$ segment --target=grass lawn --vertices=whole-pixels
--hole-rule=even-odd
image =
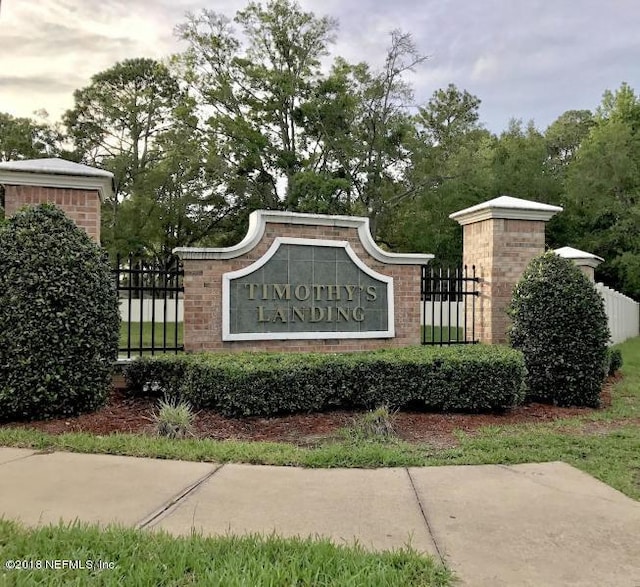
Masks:
[[[130,347],[133,349],[141,347],[141,339],[143,348],[151,348],[153,339],[154,347],[161,347],[165,346],[165,339],[168,347],[179,346],[183,344],[183,330],[182,323],[177,324],[177,337],[178,345],[175,344],[176,327],[176,323],[167,323],[166,328],[166,336],[164,330],[164,325],[156,323],[153,330],[151,322],[142,322],[142,338],[140,331],[140,323],[132,321],[129,335],[129,324],[123,321],[120,326],[120,348]],[[132,352],[132,355],[139,354]]]
[[[327,540],[297,539],[284,539],[273,536],[222,537],[208,538],[195,535],[176,539],[163,532],[140,531],[119,527],[100,528],[86,525],[52,526],[36,529],[27,529],[10,521],[0,520],[0,559],[3,563],[0,578],[1,585],[28,585],[45,584],[51,586],[73,585],[82,586],[156,585],[267,586],[293,585],[306,586],[326,585],[355,586],[423,586],[444,587],[452,584],[451,574],[431,559],[406,549],[381,554],[369,553],[358,547],[335,546]],[[5,562],[16,561],[80,561],[85,569],[7,569]],[[99,562],[108,566],[98,571]]]
[[[423,326],[421,328],[421,340],[428,342],[455,341],[460,341],[464,340],[464,328],[462,327],[458,328],[453,326],[449,327],[445,326],[444,327],[436,326]],[[471,331],[469,328],[469,336],[471,336]]]

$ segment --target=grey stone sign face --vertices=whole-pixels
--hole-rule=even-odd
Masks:
[[[373,271],[358,258],[348,242],[287,238],[276,238],[266,255],[248,267],[223,275],[223,340],[378,338],[394,336],[393,295],[393,279]]]

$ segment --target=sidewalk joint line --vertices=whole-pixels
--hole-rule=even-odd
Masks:
[[[404,467],[405,470],[410,481],[412,489],[420,509],[422,517],[424,521],[430,536],[434,544],[436,551],[441,563],[445,566],[445,559],[444,554],[441,549],[432,527],[430,523],[425,509],[419,496],[413,479],[408,468]]]
[[[224,467],[224,464],[219,464],[214,470],[208,473],[191,485],[173,497],[159,509],[142,519],[135,527],[139,530],[147,527],[175,506],[185,498],[192,493]]]

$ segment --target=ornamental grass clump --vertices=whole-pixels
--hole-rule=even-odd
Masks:
[[[159,436],[171,438],[183,438],[193,433],[193,421],[195,417],[191,404],[186,401],[166,396],[163,400],[159,400],[157,407],[152,416],[156,431]]]
[[[607,368],[607,345],[610,337],[603,300],[592,283],[572,261],[560,257],[553,252],[547,252],[531,261],[514,290],[510,311],[513,323],[510,334],[511,346],[523,352],[527,373],[527,400],[544,402],[564,406],[582,406],[597,407]]]
[[[388,405],[382,405],[372,410],[370,410],[356,418],[351,426],[346,429],[346,437],[352,440],[363,441],[387,441],[395,438],[394,420],[397,412],[390,409]]]

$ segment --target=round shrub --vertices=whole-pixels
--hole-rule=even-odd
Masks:
[[[96,244],[59,209],[45,204],[18,212],[0,228],[0,365],[0,420],[45,418],[70,415],[93,410],[103,405],[108,391],[113,363],[117,356],[119,329],[118,301],[109,266],[102,249]]]
[[[523,351],[527,372],[527,399],[565,406],[598,406],[602,384],[606,374],[605,369],[609,334],[603,300],[591,282],[572,261],[560,257],[552,252],[547,252],[531,261],[514,290],[510,313],[513,323],[510,335],[512,347]]]
[[[612,375],[616,373],[623,365],[623,360],[622,353],[620,349],[616,347],[609,347],[607,351],[608,359],[608,375]]]

